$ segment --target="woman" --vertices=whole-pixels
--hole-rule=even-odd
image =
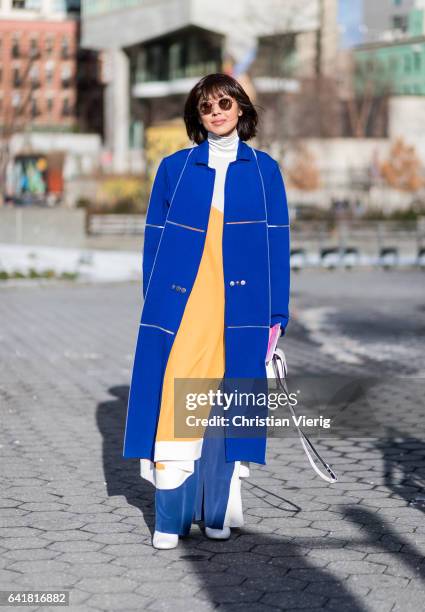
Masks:
[[[204,520],[206,536],[216,539],[228,539],[231,527],[243,525],[240,478],[249,475],[248,461],[265,464],[266,428],[261,418],[267,416],[267,406],[254,400],[254,406],[242,407],[236,400],[239,391],[253,390],[255,400],[267,391],[265,359],[271,328],[277,325],[283,335],[289,319],[289,219],[284,184],[278,163],[266,153],[252,148],[245,143],[256,134],[257,114],[247,94],[236,80],[224,73],[207,75],[192,88],[185,105],[184,116],[188,137],[198,145],[180,150],[162,159],[155,178],[148,207],[143,254],[143,295],[145,299],[138,336],[129,396],[123,456],[141,458],[141,475],[156,486],[156,512],[153,545],[158,548],[177,547],[179,535],[188,535],[193,520]],[[194,415],[187,399],[212,390],[212,401],[202,410],[197,403]],[[193,423],[195,414],[218,418],[214,424],[211,420]]]

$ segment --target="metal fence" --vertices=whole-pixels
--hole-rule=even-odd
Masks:
[[[425,268],[425,217],[418,220],[406,221],[340,220],[330,222],[324,221],[294,221],[291,225],[291,266],[295,269],[312,266],[318,266],[330,268],[341,267],[349,268],[362,265],[379,265],[387,268],[399,265],[418,265]],[[122,236],[143,235],[146,219],[145,215],[92,214],[88,216],[87,225],[88,234],[93,236],[112,235]]]
[[[425,265],[425,218],[417,221],[396,221],[350,220],[338,221],[331,224],[326,222],[294,222],[291,227],[291,264],[293,268],[300,268],[310,265],[319,265],[331,268],[340,266],[347,267],[353,267],[359,265],[379,265],[387,268],[399,265]]]
[[[87,218],[87,233],[94,236],[109,235],[143,235],[146,219],[145,215],[106,214],[89,214]]]

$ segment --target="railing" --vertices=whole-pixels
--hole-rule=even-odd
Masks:
[[[387,241],[395,242],[400,241],[415,241],[421,244],[425,242],[425,218],[418,221],[414,220],[363,220],[359,219],[347,220],[339,220],[331,224],[324,221],[294,221],[291,225],[293,235],[299,241],[315,241],[321,244],[326,242],[343,246],[352,241],[362,242],[369,241],[373,244],[383,247]]]
[[[425,218],[418,221],[378,221],[354,220],[350,222],[337,222],[333,227],[324,222],[293,222],[291,226],[291,268],[296,269],[319,266],[327,268],[367,266],[380,266],[386,268],[415,265],[425,269]],[[87,233],[93,236],[118,235],[135,236],[144,234],[146,219],[146,215],[104,214],[89,214],[87,218]]]
[[[163,74],[155,73],[150,70],[140,69],[136,72],[135,81],[136,84],[141,84],[160,81],[167,82],[178,79],[188,78],[201,76],[209,73],[218,71],[221,65],[219,61],[212,60],[207,62],[199,62],[180,67],[170,69],[169,71]]]
[[[87,218],[87,233],[90,235],[143,235],[146,219],[145,215],[104,214],[90,214]]]
[[[332,224],[322,221],[291,221],[291,236],[298,242],[311,241],[320,244],[324,243],[345,246],[345,243],[356,241],[370,241],[376,245],[384,248],[386,241],[415,241],[425,246],[425,218],[418,221],[384,221],[362,220],[337,221]],[[88,214],[87,228],[88,234],[118,234],[143,234],[146,218],[145,214]]]

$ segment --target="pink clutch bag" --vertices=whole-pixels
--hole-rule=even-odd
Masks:
[[[269,335],[269,339],[267,352],[266,357],[266,363],[268,363],[272,358],[276,348],[278,340],[281,334],[280,328],[280,324],[278,323],[270,328]]]

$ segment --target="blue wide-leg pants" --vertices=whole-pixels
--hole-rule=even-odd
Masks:
[[[224,431],[222,435],[204,436],[201,457],[194,461],[194,472],[179,486],[173,489],[156,489],[155,498],[155,529],[160,532],[187,535],[194,520],[203,520],[206,527],[222,530],[224,522],[229,499],[230,486],[235,467],[235,461],[226,462],[225,456]]]

